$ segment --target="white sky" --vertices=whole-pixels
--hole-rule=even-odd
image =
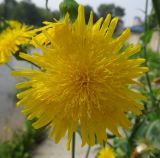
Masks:
[[[126,14],[124,18],[122,19],[125,21],[125,25],[128,26],[132,25],[134,17],[137,16],[141,17],[142,21],[144,19],[144,15],[143,11],[145,10],[145,4],[146,0],[78,0],[76,1],[82,4],[88,4],[92,6],[95,11],[96,11],[99,4],[104,3],[115,3],[115,4],[120,6],[124,8],[125,8],[125,12]],[[59,3],[63,0],[49,0],[49,1],[48,5],[51,10],[58,9]],[[41,7],[45,7],[45,0],[32,0],[36,5]],[[149,10],[151,10],[151,0],[149,0]],[[0,0],[1,3],[4,0]],[[22,0],[18,0],[16,1],[20,1]]]

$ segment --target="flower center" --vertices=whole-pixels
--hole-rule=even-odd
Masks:
[[[72,79],[73,85],[74,85],[76,89],[82,91],[80,90],[84,91],[83,90],[85,91],[86,89],[89,90],[90,85],[91,81],[91,77],[88,72],[88,70],[87,72],[84,68],[82,72],[82,70],[83,69],[80,69],[76,71],[72,77],[74,77]]]

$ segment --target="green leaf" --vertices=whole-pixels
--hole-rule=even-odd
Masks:
[[[160,27],[160,0],[152,0],[153,5],[157,18],[159,25]]]
[[[152,122],[149,127],[146,133],[146,138],[151,141],[156,148],[160,149],[160,120],[155,120],[157,121]]]
[[[70,18],[70,20],[74,21],[76,19],[78,12],[78,3],[74,0],[64,0],[60,3],[59,7],[61,15],[61,18],[64,18],[67,12],[68,14],[69,12]]]
[[[150,42],[152,37],[153,31],[149,30],[151,31],[148,31],[141,36],[141,40],[142,40],[144,44],[146,44]]]

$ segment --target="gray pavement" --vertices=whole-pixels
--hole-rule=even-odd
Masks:
[[[66,150],[66,138],[63,138],[59,144],[55,144],[53,140],[50,140],[48,139],[45,141],[40,145],[38,147],[33,153],[33,158],[71,158],[71,150],[69,151]],[[86,152],[88,148],[87,144],[86,146],[82,148],[81,145],[81,140],[79,136],[80,135],[76,135],[76,154],[75,158],[85,158]],[[92,147],[94,148],[91,148],[90,154],[88,158],[95,158],[96,155],[98,150],[96,146]]]

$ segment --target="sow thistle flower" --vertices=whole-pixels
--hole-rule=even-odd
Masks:
[[[129,45],[127,49],[120,53],[120,49],[123,47],[124,43],[130,35],[130,30],[126,29],[119,37],[115,38],[112,37],[118,21],[118,17],[111,20],[111,14],[107,15],[105,19],[100,18],[94,25],[93,22],[93,14],[91,11],[89,20],[87,24],[85,22],[84,7],[80,5],[78,9],[78,16],[75,22],[72,23],[69,19],[68,13],[62,21],[50,22],[45,22],[46,26],[41,28],[42,32],[33,39],[37,47],[42,50],[42,54],[35,53],[31,55],[21,53],[20,56],[25,59],[37,65],[41,70],[37,70],[24,69],[13,72],[13,75],[26,77],[28,81],[17,84],[17,88],[25,90],[16,96],[21,100],[16,104],[19,106],[24,105],[23,113],[28,116],[28,119],[37,118],[37,121],[32,125],[36,128],[40,128],[47,125],[52,129],[49,136],[55,138],[55,142],[58,143],[63,136],[68,133],[67,147],[69,148],[73,133],[76,131],[78,125],[80,126],[82,138],[82,146],[87,143],[91,146],[95,144],[95,138],[101,144],[107,140],[106,130],[108,130],[119,136],[118,128],[122,127],[127,130],[131,125],[130,121],[127,118],[126,113],[131,110],[135,115],[140,115],[143,108],[139,101],[145,97],[142,95],[129,89],[128,86],[134,84],[139,84],[134,80],[149,69],[148,68],[140,66],[144,61],[144,59],[130,59],[131,56],[140,50],[140,46]]]
[[[0,64],[4,64],[9,61],[12,55],[16,53],[19,49],[19,46],[24,44],[28,44],[31,38],[34,34],[33,30],[32,32],[32,27],[30,27],[15,21],[9,21],[10,27],[9,27],[0,33]]]
[[[101,149],[97,158],[115,158],[115,155],[112,149],[108,147],[104,147],[106,148]]]

